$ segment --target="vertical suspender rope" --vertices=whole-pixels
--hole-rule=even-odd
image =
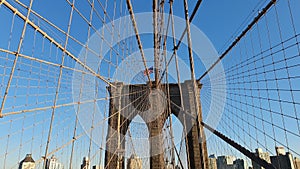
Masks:
[[[247,27],[235,40],[225,51],[225,52],[221,54],[219,58],[205,71],[197,80],[198,81],[200,81],[223,59],[231,50],[246,34],[256,23],[276,2],[276,0],[271,0],[266,6],[266,7],[262,9],[262,10],[253,20]]]
[[[147,67],[146,60],[143,49],[139,34],[137,26],[135,19],[134,14],[132,7],[131,2],[130,0],[126,0],[127,4],[128,10],[130,14],[131,19],[133,27],[135,32],[136,38],[140,52],[142,58],[146,73],[150,86],[151,85],[151,81],[150,74]]]
[[[45,151],[43,167],[44,168],[46,167],[46,163],[48,152],[50,141],[51,141],[52,127],[54,119],[56,106],[58,98],[58,94],[60,89],[60,86],[62,78],[63,70],[62,65],[64,65],[65,56],[66,54],[66,50],[68,42],[71,25],[73,16],[74,6],[75,0],[73,0],[73,4],[72,4],[69,18],[68,29],[67,31],[66,38],[63,50],[61,65],[58,79],[55,96],[52,110],[50,123],[48,135],[46,144]]]
[[[16,67],[18,59],[21,49],[26,31],[26,28],[29,21],[29,17],[30,15],[33,2],[33,0],[31,0],[29,5],[27,14],[25,20],[24,18],[24,23],[22,31],[20,38],[20,39],[15,57],[11,71],[9,77],[6,87],[5,91],[0,108],[0,118],[4,117],[3,116],[2,112],[4,108],[4,107],[7,97],[10,87],[13,77]],[[4,1],[2,1],[1,4],[4,3],[5,5],[9,5],[8,2]]]

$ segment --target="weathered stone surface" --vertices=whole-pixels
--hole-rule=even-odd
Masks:
[[[125,168],[124,159],[120,150],[125,150],[125,142],[123,138],[126,133],[131,121],[137,114],[141,116],[148,126],[150,137],[150,151],[151,155],[150,160],[150,169],[160,169],[165,168],[163,145],[162,130],[163,126],[168,116],[166,109],[168,110],[166,86],[162,85],[159,89],[152,89],[147,85],[124,85],[121,83],[115,83],[116,88],[109,88],[110,96],[111,94],[109,116],[111,116],[108,121],[110,127],[109,128],[107,134],[107,138],[105,158],[105,164],[108,169],[115,169],[119,161],[119,169]],[[200,91],[201,85],[196,83],[197,87],[195,92],[193,86],[194,85],[192,81],[186,81],[180,84],[182,92],[182,100],[180,96],[180,89],[178,84],[168,84],[170,93],[171,105],[171,111],[182,123],[186,131],[186,144],[188,161],[189,168],[205,169],[208,164],[208,160],[206,144],[206,140],[203,127],[199,125],[199,121],[202,121],[202,115],[200,101]],[[120,130],[118,130],[118,119],[120,124],[122,124]],[[119,147],[118,144],[119,136],[121,141]]]

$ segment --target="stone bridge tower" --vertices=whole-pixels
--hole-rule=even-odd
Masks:
[[[167,97],[166,84],[162,84],[159,89],[151,89],[149,84],[139,85],[125,85],[119,82],[113,84],[117,87],[109,87],[110,97],[108,128],[106,141],[105,165],[109,169],[117,169],[115,168],[123,169],[125,166],[123,154],[125,150],[125,136],[132,119],[137,115],[140,115],[144,121],[145,121],[149,131],[150,155],[150,169],[161,169],[165,168],[162,131],[164,124],[169,115],[166,110],[168,109],[170,105],[171,111],[180,121],[184,127],[186,134],[185,140],[186,142],[186,149],[188,160],[189,169],[204,169],[208,167],[208,158],[206,144],[206,140],[203,128],[200,124],[202,117],[201,107],[200,105],[197,110],[192,81],[186,81],[181,83],[182,95],[182,100],[180,96],[180,89],[178,84],[168,84],[170,96],[170,104],[167,103]],[[200,96],[201,85],[197,83],[197,91],[196,95]],[[198,101],[200,102],[200,97],[197,97]]]

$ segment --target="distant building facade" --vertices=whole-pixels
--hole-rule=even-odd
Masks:
[[[238,159],[233,162],[234,166],[234,169],[248,169],[248,166],[246,162],[244,162],[246,161],[242,159]]]
[[[282,169],[295,169],[294,164],[293,158],[291,153],[287,152],[286,153],[283,147],[275,147],[277,156],[271,156],[271,162],[273,165],[274,166],[279,169],[279,168]]]
[[[218,156],[217,161],[217,169],[234,169],[234,165],[233,162],[237,159],[233,156]]]
[[[90,169],[90,162],[88,157],[84,157],[81,165],[81,169]]]
[[[27,154],[25,158],[21,161],[19,165],[19,169],[35,169],[35,161],[33,159],[31,154]]]
[[[58,162],[57,158],[53,155],[51,158],[46,160],[46,169],[63,169],[63,165],[62,164]]]
[[[263,152],[263,150],[261,148],[257,148],[255,151],[254,155],[255,153],[255,157],[256,156],[268,162],[268,163],[272,163],[271,162],[270,156],[268,152]],[[264,169],[264,167],[260,166],[260,165],[253,161],[252,160],[253,169]]]
[[[300,159],[296,157],[294,159],[294,163],[295,169],[300,169]]]
[[[142,169],[142,160],[136,156],[134,155],[130,155],[132,156],[128,159],[127,164],[127,169]]]
[[[280,146],[276,146],[275,148],[277,156],[281,155],[285,155],[285,152],[284,147]]]
[[[208,169],[217,169],[217,159],[214,154],[212,155],[210,155],[209,158],[209,164]]]
[[[94,169],[102,169],[104,168],[98,165],[95,165],[91,168]]]

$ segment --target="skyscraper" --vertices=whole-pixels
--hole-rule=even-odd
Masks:
[[[295,169],[293,159],[292,154],[288,152],[285,152],[284,148],[282,147],[275,147],[277,156],[271,156],[271,161],[273,165],[277,168],[288,169]]]
[[[285,155],[285,152],[284,147],[280,146],[276,146],[275,148],[277,156],[281,155]]]
[[[94,169],[103,169],[103,167],[98,165],[95,165],[91,168]]]
[[[247,163],[242,159],[238,159],[233,162],[234,164],[234,169],[248,169]]]
[[[83,160],[82,164],[81,165],[81,169],[90,169],[90,162],[88,157],[84,157]]]
[[[294,163],[295,169],[300,169],[300,159],[296,157],[294,159]]]
[[[46,160],[46,169],[63,169],[63,165],[62,164],[58,162],[57,158],[56,158],[53,154],[51,158]]]
[[[33,159],[31,154],[27,154],[25,158],[21,161],[19,165],[19,169],[35,169],[35,161]]]
[[[234,162],[236,158],[233,156],[218,156],[217,161],[217,168],[220,169],[232,169],[234,168],[233,163]]]
[[[209,164],[208,168],[211,169],[217,169],[217,160],[214,154],[212,155],[210,155],[209,158]]]
[[[268,152],[262,152],[264,151],[260,148],[258,148],[256,149],[254,154],[258,157],[268,162],[269,163],[271,163],[270,156]],[[264,169],[264,167],[260,166],[260,165],[253,161],[252,160],[253,169]]]

